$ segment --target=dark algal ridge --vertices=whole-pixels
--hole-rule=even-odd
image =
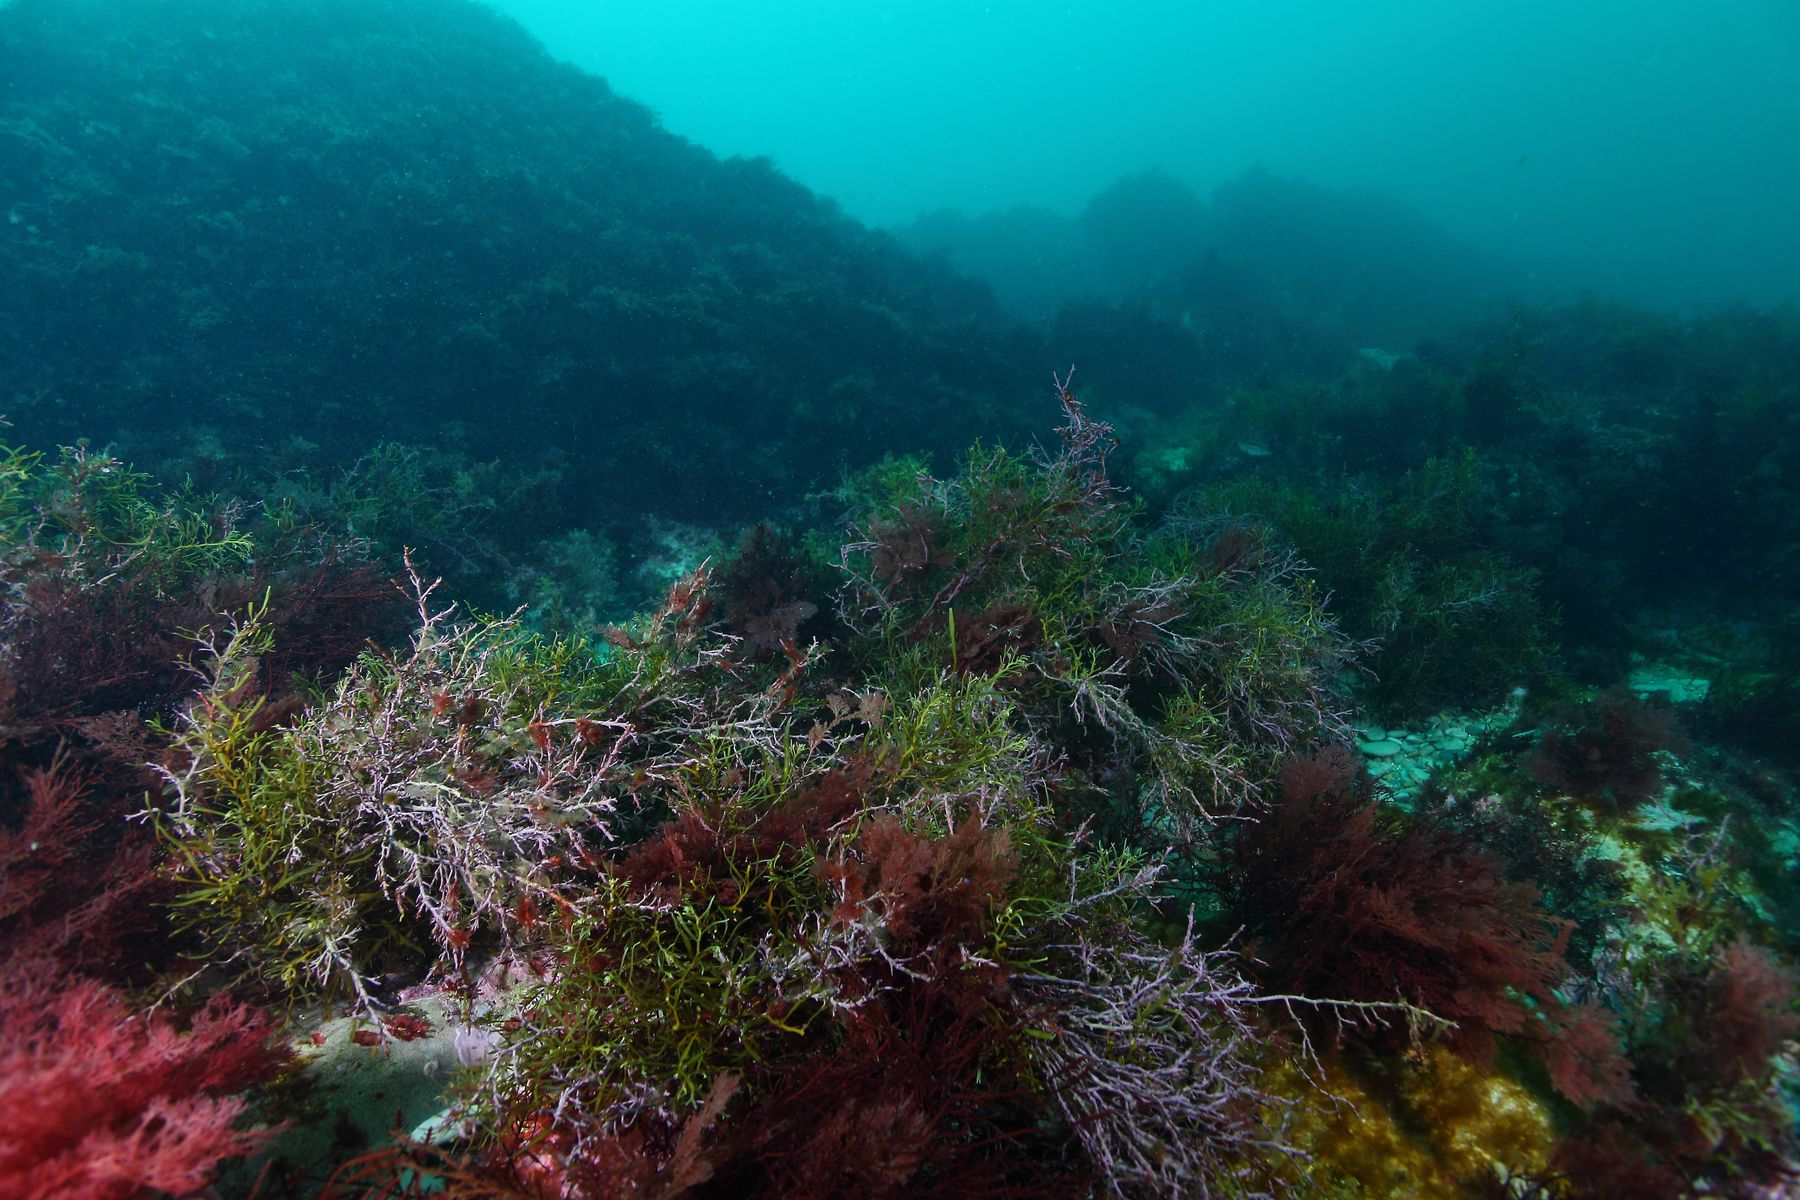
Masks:
[[[920,264],[758,160],[722,160],[668,132],[597,78],[554,62],[513,23],[474,3],[410,0],[295,5],[277,0],[26,0],[0,17],[0,176],[6,199],[0,266],[8,282],[0,322],[8,413],[31,439],[118,438],[140,459],[184,453],[200,429],[232,456],[254,447],[290,465],[296,437],[332,456],[358,448],[371,431],[559,467],[558,503],[569,510],[643,509],[746,516],[834,475],[846,442],[947,450],[1017,410],[1021,361],[1048,370],[1008,335],[982,291]]]
[[[0,1197],[543,1200],[963,1200],[964,1196],[1234,1200],[1771,1200],[1794,1189],[1800,1084],[1800,316],[1736,310],[1684,321],[1596,301],[1528,308],[1513,274],[1388,201],[1251,172],[1204,198],[1156,171],[1119,180],[1077,216],[935,214],[890,239],[757,162],[718,160],[465,0],[15,0],[0,19],[0,621]]]

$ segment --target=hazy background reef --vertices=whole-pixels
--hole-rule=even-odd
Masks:
[[[1800,93],[1793,87],[1800,9],[1784,0],[1698,6],[1677,0],[1517,0],[1213,3],[1002,0],[845,4],[832,0],[662,0],[654,4],[495,0],[559,56],[602,75],[675,128],[719,153],[771,154],[784,171],[868,223],[891,228],[942,206],[976,214],[1034,205],[1070,218],[1113,181],[1157,164],[1204,196],[1256,164],[1336,190],[1379,190],[1452,232],[1517,264],[1544,299],[1594,290],[1630,303],[1692,314],[1736,302],[1769,305],[1800,300]]]

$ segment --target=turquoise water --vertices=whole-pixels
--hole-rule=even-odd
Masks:
[[[1794,86],[1800,15],[1779,0],[1708,7],[1663,0],[1582,4],[1386,0],[1347,7],[1296,0],[1265,4],[925,3],[588,4],[513,0],[501,5],[559,57],[602,75],[659,114],[670,128],[724,154],[764,155],[865,222],[894,227],[940,207],[975,214],[1033,204],[1069,216],[1116,178],[1158,167],[1203,193],[1255,166],[1334,189],[1375,190],[1417,210],[1460,239],[1507,256],[1549,297],[1571,298],[1585,291],[1684,312],[1730,302],[1791,303],[1800,254],[1791,214],[1800,204],[1800,93]]]

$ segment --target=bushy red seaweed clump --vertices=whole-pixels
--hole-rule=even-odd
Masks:
[[[1617,687],[1570,711],[1544,732],[1538,745],[1525,761],[1528,772],[1540,783],[1578,797],[1606,811],[1625,814],[1652,798],[1663,782],[1658,752],[1684,753],[1691,744],[1669,710],[1653,706],[1626,689]]]
[[[1565,1006],[1554,992],[1570,971],[1563,957],[1569,926],[1542,910],[1536,888],[1506,879],[1502,863],[1455,834],[1376,801],[1365,773],[1346,749],[1335,747],[1288,760],[1280,770],[1278,799],[1232,841],[1224,871],[1224,892],[1233,918],[1243,923],[1261,978],[1272,990],[1361,1005],[1405,1004],[1454,1024],[1445,1034],[1454,1046],[1480,1061],[1491,1059],[1499,1035],[1539,1046],[1558,1091],[1582,1107],[1629,1098],[1631,1086],[1609,1018],[1598,1008]],[[1404,1045],[1408,1023],[1386,1009],[1330,1010],[1364,1038],[1392,1049]]]
[[[93,980],[73,979],[53,963],[15,959],[0,969],[0,1197],[65,1197],[69,1200],[124,1200],[196,1193],[208,1183],[221,1159],[249,1154],[262,1145],[267,1133],[240,1128],[247,1101],[234,1094],[268,1075],[278,1060],[270,1045],[271,1021],[254,1009],[215,1001],[194,1016],[184,1031],[169,1016],[138,1016],[118,993]]]
[[[773,922],[765,934],[771,954],[791,939],[818,954],[819,987],[835,998],[825,1011],[809,996],[727,994],[717,1022],[750,1024],[752,1063],[717,1076],[707,1101],[683,1120],[644,1111],[617,1130],[544,1125],[540,1152],[526,1152],[530,1134],[509,1152],[508,1172],[521,1183],[575,1196],[606,1196],[636,1186],[648,1194],[749,1197],[1045,1195],[1020,1151],[1035,1138],[1037,1116],[1017,1059],[1003,1052],[1019,1015],[1007,1013],[1005,972],[972,954],[1006,895],[1016,864],[1006,833],[971,813],[939,836],[911,830],[889,814],[857,820],[877,777],[870,762],[858,760],[824,774],[760,815],[730,801],[682,814],[607,869],[628,904],[666,912],[703,911]],[[583,944],[591,969],[642,955],[643,943],[605,937]],[[813,912],[793,910],[797,894],[815,897]],[[706,1014],[677,1010],[672,1019],[706,1021]]]
[[[1680,1200],[1702,1192],[1742,1200],[1785,1194],[1796,1182],[1792,1118],[1775,1085],[1775,1065],[1800,1029],[1795,974],[1766,949],[1740,936],[1705,952],[1679,957],[1665,965],[1637,999],[1638,1009],[1627,1022],[1627,1045],[1640,1092],[1634,1101],[1603,1112],[1591,1126],[1560,1146],[1555,1164],[1570,1195],[1586,1200],[1630,1195],[1646,1200]]]

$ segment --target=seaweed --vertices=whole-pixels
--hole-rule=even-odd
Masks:
[[[1655,707],[1624,688],[1615,688],[1580,706],[1567,710],[1560,720],[1544,730],[1534,750],[1525,759],[1526,770],[1542,785],[1573,794],[1612,814],[1629,813],[1661,791],[1664,781],[1659,753],[1684,754],[1692,743],[1667,709]]]

